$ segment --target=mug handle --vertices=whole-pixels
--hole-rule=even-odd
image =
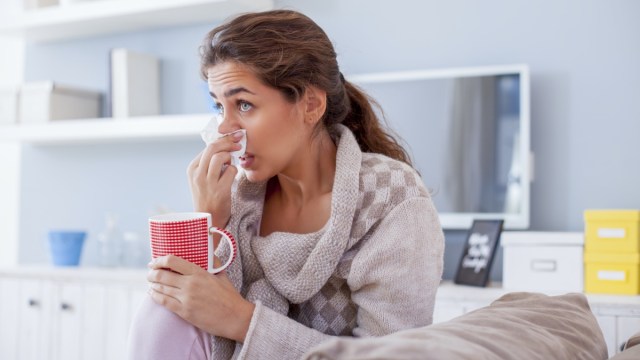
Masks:
[[[237,255],[237,244],[235,239],[231,233],[224,229],[216,227],[210,227],[208,232],[212,235],[215,233],[220,234],[224,240],[226,240],[229,246],[231,253],[228,259],[225,264],[220,267],[216,268],[213,267],[214,259],[214,253],[213,238],[214,237],[210,236],[209,251],[210,252],[209,261],[208,272],[212,274],[216,274],[226,269],[233,262]]]

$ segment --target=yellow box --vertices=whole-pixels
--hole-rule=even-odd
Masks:
[[[640,253],[640,210],[587,210],[584,212],[585,224],[585,251],[593,253]]]
[[[584,253],[585,265],[585,293],[620,294],[633,295],[640,294],[640,254],[602,254]]]

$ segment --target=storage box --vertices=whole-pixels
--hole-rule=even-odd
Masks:
[[[160,61],[154,55],[137,52],[122,48],[111,49],[111,86],[111,109],[113,118],[127,118],[139,116],[152,116],[160,114]]]
[[[628,254],[607,254],[585,253],[585,292],[590,293],[615,294],[622,294],[633,295],[640,294],[640,281],[639,277],[640,269],[640,254],[636,253]]]
[[[16,124],[18,117],[18,92],[17,88],[0,88],[0,125],[11,124]]]
[[[503,247],[503,288],[513,291],[534,291],[550,293],[582,292],[584,288],[583,267],[583,250],[584,238],[582,232],[540,232],[518,231],[504,231],[501,237],[501,243]]]
[[[65,86],[58,85],[50,82],[29,83],[22,86],[20,100],[20,122],[25,123],[42,123],[53,120],[80,119],[97,118],[100,114],[100,93],[92,91]]]
[[[35,10],[46,7],[59,5],[59,1],[57,0],[23,0],[23,2],[25,10]]]
[[[584,212],[585,224],[585,251],[592,253],[640,253],[640,210],[587,210]]]

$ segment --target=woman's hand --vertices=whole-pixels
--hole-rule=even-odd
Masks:
[[[232,135],[221,137],[207,146],[190,164],[187,171],[195,211],[211,213],[214,227],[225,227],[229,220],[231,208],[231,188],[238,170],[231,164],[231,157],[230,152],[240,150],[241,146],[238,142],[243,136],[239,132]]]
[[[171,255],[157,258],[149,264],[150,270],[147,279],[151,284],[149,294],[154,301],[170,310],[188,322],[210,334],[227,338],[240,342],[244,342],[255,306],[240,295],[228,278],[225,272],[213,275],[198,266],[179,257]]]

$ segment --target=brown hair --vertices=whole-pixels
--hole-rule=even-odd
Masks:
[[[334,48],[326,34],[313,20],[298,12],[287,10],[276,10],[241,15],[217,27],[208,33],[201,48],[201,73],[206,80],[207,69],[216,64],[228,61],[236,62],[248,67],[266,84],[278,90],[291,102],[299,100],[308,86],[312,85],[325,91],[327,96],[327,105],[321,123],[328,131],[332,131],[335,124],[341,123],[352,131],[362,151],[382,154],[411,165],[410,158],[405,150],[394,137],[384,128],[372,106],[376,106],[383,114],[378,104],[369,96],[353,84],[345,80],[339,69]]]

